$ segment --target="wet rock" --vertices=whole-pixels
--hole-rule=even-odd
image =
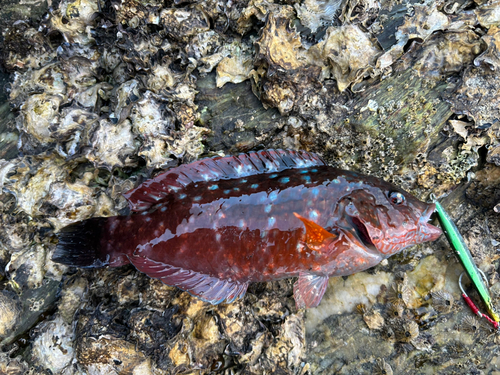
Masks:
[[[0,327],[0,337],[4,338],[9,335],[15,326],[17,321],[20,319],[20,315],[22,312],[22,306],[17,295],[15,293],[4,290],[0,291],[0,308],[1,312]]]

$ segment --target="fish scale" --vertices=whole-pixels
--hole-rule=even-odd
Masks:
[[[133,212],[128,216],[90,219],[67,226],[58,234],[59,240],[53,259],[65,264],[83,267],[110,266],[114,267],[130,263],[142,272],[214,304],[243,297],[250,282],[270,281],[290,277],[300,277],[294,287],[294,295],[298,307],[315,307],[321,300],[329,277],[348,275],[368,268],[408,246],[437,238],[441,231],[427,223],[435,205],[424,203],[400,189],[377,178],[330,167],[316,154],[304,152],[268,150],[234,156],[205,159],[166,171],[126,194]]]

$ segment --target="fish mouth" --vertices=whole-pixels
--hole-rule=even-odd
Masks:
[[[441,229],[429,223],[428,222],[431,216],[434,212],[436,208],[435,204],[434,203],[430,204],[422,214],[420,221],[420,232],[423,238],[421,242],[433,241],[439,238],[442,233]]]
[[[355,231],[356,235],[358,238],[364,245],[367,248],[374,251],[378,251],[370,236],[367,228],[362,222],[359,218],[352,216],[351,215],[350,220]]]

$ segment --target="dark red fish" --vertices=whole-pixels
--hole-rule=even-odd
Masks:
[[[330,167],[316,154],[304,152],[269,150],[233,156],[204,159],[166,171],[126,194],[133,213],[128,216],[90,219],[67,226],[58,234],[59,242],[53,257],[53,261],[81,267],[118,266],[130,263],[151,277],[160,279],[166,284],[177,287],[213,304],[233,301],[244,296],[249,283],[299,276],[293,291],[298,307],[315,307],[321,301],[330,276],[348,275],[368,268],[408,246],[437,239],[442,231],[427,223],[436,206],[424,203],[395,186],[376,178]]]

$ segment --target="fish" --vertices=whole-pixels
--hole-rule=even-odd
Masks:
[[[71,224],[57,232],[58,242],[52,258],[55,262],[82,268],[115,267],[131,264],[139,271],[212,304],[230,303],[243,297],[250,282],[266,282],[285,278],[298,277],[292,289],[297,308],[310,308],[318,306],[326,290],[329,277],[349,275],[369,268],[409,246],[438,239],[442,231],[428,222],[436,206],[421,201],[403,190],[378,178],[329,166],[320,156],[312,152],[285,150],[261,150],[237,155],[202,159],[167,170],[124,194],[129,203],[130,215],[92,218]]]

